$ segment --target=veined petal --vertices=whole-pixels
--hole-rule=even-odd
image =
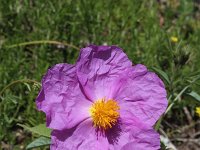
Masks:
[[[37,98],[36,102],[37,104],[37,108],[42,111],[45,112],[47,120],[47,126],[50,128],[58,130],[66,129],[71,128],[78,124],[80,122],[89,117],[89,113],[88,110],[91,104],[91,102],[90,101],[86,99],[79,86],[78,80],[77,79],[75,67],[73,65],[65,64],[58,64],[48,70],[47,74],[44,77],[42,81],[42,88],[38,97]]]
[[[88,98],[92,101],[102,98],[106,98],[107,99],[115,97],[117,92],[116,92],[119,88],[122,83],[121,79],[120,81],[121,76],[125,74],[126,70],[128,70],[132,65],[127,56],[119,47],[115,46],[95,46],[93,45],[82,49],[78,60],[76,64],[77,70],[77,75],[80,82]]]
[[[148,125],[153,126],[158,119],[161,115],[166,109],[167,105],[166,91],[163,83],[156,74],[146,71],[145,70],[146,67],[142,65],[135,65],[129,73],[126,82],[121,88],[116,98],[119,103],[120,107],[120,114],[130,115],[131,116],[135,117],[140,118],[141,121]]]
[[[147,150],[158,150],[160,147],[160,141],[159,134],[154,131],[153,128],[148,126],[142,122],[137,118],[132,117],[131,118],[125,117],[120,119],[120,123],[115,127],[111,129],[107,136],[110,146],[109,145],[109,150]]]
[[[138,128],[134,129],[131,132],[131,138],[132,140],[128,143],[124,145],[121,149],[122,150],[159,150],[160,148],[160,138],[159,134],[154,131],[154,130],[150,128],[144,129],[140,129],[140,131]],[[133,132],[136,131],[137,131],[137,133]]]
[[[54,130],[52,133],[51,140],[51,150],[93,150],[107,150],[109,145],[106,137],[100,134],[98,136],[96,129],[93,127],[92,122],[89,118],[81,123],[76,127],[75,127],[72,129],[68,130],[58,131]]]
[[[151,127],[150,127],[142,122],[137,118],[131,117],[133,118],[128,118],[128,116],[122,119],[123,125],[124,123],[123,127],[125,128],[125,131],[129,133],[129,138],[130,140],[126,144],[122,146],[121,150],[158,150],[160,149],[160,135]]]

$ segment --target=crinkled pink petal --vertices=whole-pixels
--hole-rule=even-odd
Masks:
[[[129,133],[129,142],[128,140],[126,144],[125,142],[123,146],[119,145],[121,146],[116,145],[116,150],[120,147],[120,149],[118,150],[156,150],[160,149],[160,137],[158,133],[154,131],[155,130],[151,127],[150,127],[142,122],[137,118],[131,117],[133,118],[128,118],[128,116],[125,117],[123,117],[122,122],[123,123],[122,128],[123,128],[125,133]]]
[[[121,79],[120,81],[121,76],[125,74],[126,70],[132,66],[132,64],[125,53],[119,47],[115,46],[95,46],[93,45],[82,49],[78,60],[76,64],[78,78],[88,98],[92,101],[103,98],[107,98],[107,99],[115,97],[117,93],[116,91],[117,91],[122,83]]]
[[[155,123],[159,118],[165,110],[167,106],[166,91],[163,83],[156,74],[147,71],[146,67],[142,65],[135,65],[132,69],[127,76],[126,83],[121,86],[121,88],[118,94],[116,99],[118,102],[120,106],[120,115],[124,114],[125,116],[136,117],[140,119],[141,121],[150,126],[154,125]]]
[[[89,113],[88,110],[92,103],[88,100],[86,98],[80,89],[76,74],[75,68],[73,65],[65,64],[58,64],[48,70],[47,74],[44,77],[42,81],[42,88],[39,95],[36,100],[37,106],[38,109],[46,113],[47,122],[47,126],[50,128],[58,130],[68,129],[73,127],[85,119],[89,117]]]
[[[130,129],[129,131],[124,128],[123,124],[118,122],[118,124],[117,124],[110,129],[109,128],[106,132],[106,134],[109,144],[109,150],[119,150],[126,144],[131,141],[130,134]]]
[[[131,131],[131,137],[129,138],[133,139],[128,143],[124,145],[121,149],[122,150],[159,150],[160,148],[160,138],[159,134],[154,131],[155,130],[148,128],[150,129],[142,129],[136,128]]]
[[[101,134],[97,135],[96,129],[92,126],[92,121],[89,119],[87,119],[78,125],[78,126],[71,129],[60,131],[56,131],[55,129],[52,133],[51,140],[51,150],[108,150],[108,146],[109,146],[107,138]]]
[[[145,148],[146,146],[147,150],[158,150],[160,147],[160,141],[159,134],[154,131],[152,127],[150,127],[142,122],[141,121],[141,120],[137,118],[132,116],[130,119],[129,116],[123,116],[124,114],[120,117],[120,120],[117,125],[107,131],[107,136],[110,146],[109,145],[109,150],[126,150],[126,147],[128,150],[132,148],[134,150],[146,150]]]

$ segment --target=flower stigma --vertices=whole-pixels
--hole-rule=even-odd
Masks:
[[[94,126],[105,130],[109,128],[113,128],[111,127],[116,124],[117,120],[119,117],[119,113],[118,111],[120,108],[116,101],[112,99],[110,99],[106,101],[105,98],[103,98],[98,100],[91,106],[90,110],[91,118],[92,116]]]

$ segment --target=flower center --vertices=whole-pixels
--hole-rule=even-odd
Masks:
[[[109,128],[113,128],[111,127],[116,124],[117,120],[119,117],[119,113],[118,111],[120,108],[116,101],[112,99],[111,99],[107,101],[106,102],[104,98],[99,100],[98,100],[91,106],[90,111],[91,116],[93,120],[94,126],[105,130]]]

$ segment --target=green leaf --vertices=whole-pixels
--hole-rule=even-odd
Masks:
[[[30,92],[31,90],[31,88],[29,84],[28,83],[24,83],[27,87]]]
[[[200,102],[200,95],[197,93],[193,91],[189,92],[191,93],[186,93],[195,99]]]
[[[163,71],[155,67],[152,67],[153,70],[157,73],[169,84],[170,84],[170,81],[168,75]]]
[[[34,148],[39,147],[50,145],[51,141],[50,143],[50,138],[44,137],[40,137],[38,138],[29,144],[26,148],[26,149],[30,149]]]
[[[41,136],[50,137],[51,131],[51,130],[47,128],[45,124],[40,124],[34,127],[29,127],[25,125],[21,124],[18,124],[18,125],[31,132],[37,134]]]

